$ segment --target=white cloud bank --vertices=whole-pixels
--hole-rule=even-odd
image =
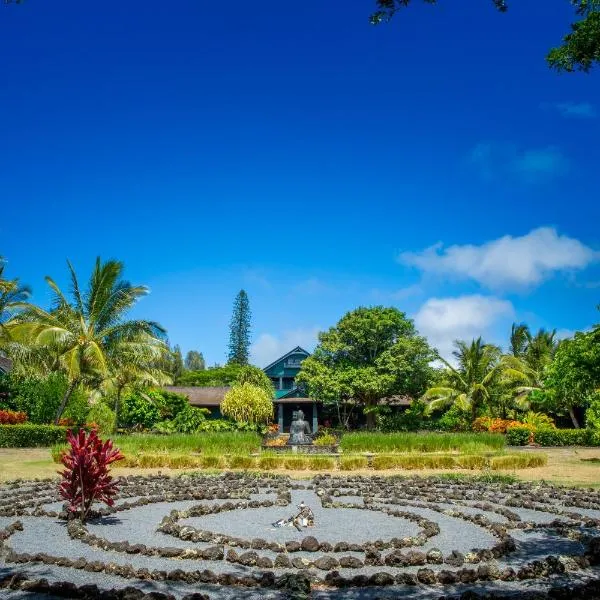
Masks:
[[[300,346],[311,353],[317,342],[317,337],[322,328],[316,327],[305,329],[301,328],[287,331],[285,331],[280,335],[274,335],[270,333],[264,333],[259,335],[255,342],[251,345],[250,352],[250,362],[260,367],[264,367],[285,354],[297,346]]]
[[[510,302],[492,296],[474,295],[467,295],[453,298],[431,298],[425,302],[414,317],[415,324],[420,333],[426,337],[431,345],[435,347],[446,360],[452,360],[453,340],[460,339],[469,341],[474,338],[481,336],[486,341],[491,342],[492,328],[503,321],[509,322],[514,317],[514,308]]]
[[[399,262],[416,267],[426,273],[443,274],[466,279],[472,279],[490,288],[524,287],[537,285],[550,277],[556,272],[583,269],[600,258],[600,252],[594,250],[576,239],[560,234],[552,227],[540,227],[523,236],[517,237],[507,235],[479,246],[471,245],[454,245],[446,248],[440,243],[416,253],[406,252],[399,255]]]

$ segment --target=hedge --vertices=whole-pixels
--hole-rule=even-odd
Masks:
[[[534,431],[533,438],[534,443],[544,447],[561,446],[596,446],[600,445],[598,437],[593,435],[592,431],[588,429],[541,429]],[[511,446],[522,446],[528,444],[531,430],[524,427],[512,427],[507,430],[506,436],[507,444]]]
[[[56,444],[65,442],[66,438],[67,427],[49,425],[27,424],[18,424],[16,425],[0,425],[0,448],[19,448],[49,446]]]

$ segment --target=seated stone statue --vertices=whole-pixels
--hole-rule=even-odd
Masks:
[[[308,422],[304,420],[304,414],[302,410],[294,412],[293,420],[290,427],[290,433],[289,444],[294,445],[311,444],[313,440],[309,437],[311,432]]]

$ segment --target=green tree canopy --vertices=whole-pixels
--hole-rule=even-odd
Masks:
[[[588,72],[595,64],[600,62],[600,0],[569,0],[574,8],[577,20],[571,25],[571,31],[563,37],[561,45],[550,50],[546,58],[549,65],[559,71],[573,72],[577,70]],[[376,24],[388,21],[402,8],[409,6],[412,0],[376,0],[376,10],[371,16],[371,23]],[[491,0],[491,4],[495,6],[500,12],[507,12],[509,0]],[[435,4],[437,0],[422,0],[426,3]],[[549,10],[545,7],[541,6],[541,10]]]
[[[272,397],[263,389],[250,383],[242,383],[244,384],[234,386],[227,393],[220,407],[222,414],[238,422],[257,424],[268,424],[273,417],[273,408]]]
[[[550,398],[550,405],[556,412],[567,411],[576,427],[580,425],[576,415],[575,407],[584,408],[588,406],[595,392],[600,389],[600,329],[596,328],[590,333],[577,332],[573,338],[561,341],[555,354],[554,359],[548,367],[545,381],[545,385]]]
[[[233,311],[230,324],[230,329],[228,361],[229,364],[247,365],[249,360],[251,319],[251,313],[249,305],[249,300],[246,292],[242,289],[237,295],[234,302]]]
[[[319,334],[319,343],[313,354],[303,361],[301,370],[296,379],[298,383],[306,385],[310,395],[337,406],[341,420],[341,407],[349,401],[365,409],[369,426],[374,427],[374,411],[382,398],[394,395],[407,395],[414,397],[421,395],[427,387],[432,376],[431,362],[434,357],[434,353],[424,338],[418,335],[413,322],[397,309],[377,306],[368,308],[362,307],[348,313],[332,328]]]
[[[158,360],[165,347],[162,341],[166,331],[156,322],[141,320],[126,320],[126,314],[149,290],[144,286],[135,286],[122,279],[124,264],[113,259],[103,263],[98,257],[85,293],[70,262],[68,264],[71,280],[71,301],[62,291],[53,279],[47,276],[46,280],[52,291],[52,308],[47,311],[31,304],[9,328],[9,333],[15,341],[29,346],[50,348],[57,355],[59,368],[67,377],[69,384],[56,415],[55,422],[59,420],[72,393],[79,384],[89,382],[97,384],[110,377],[117,355],[131,364],[142,365],[151,354]]]
[[[212,367],[204,370],[196,371],[185,371],[177,381],[178,384],[182,385],[204,387],[213,387],[230,386],[236,383],[238,377],[243,367],[237,364],[230,364],[220,367]]]
[[[0,345],[8,340],[6,325],[18,312],[23,306],[30,296],[31,292],[30,287],[21,285],[18,279],[5,279],[5,259],[0,255]]]
[[[186,355],[184,363],[185,369],[192,371],[199,371],[205,369],[205,361],[202,353],[195,350],[190,350]]]
[[[262,369],[252,365],[247,365],[241,368],[236,378],[236,385],[241,385],[248,383],[260,388],[266,392],[271,399],[274,397],[275,391],[272,382]]]

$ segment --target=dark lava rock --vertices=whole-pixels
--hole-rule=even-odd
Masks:
[[[259,557],[256,552],[250,551],[251,552],[246,552],[240,555],[237,562],[245,566],[255,566]]]
[[[349,549],[349,544],[346,542],[339,542],[335,544],[334,549],[335,552],[347,552]]]
[[[420,551],[412,550],[407,552],[406,557],[406,564],[412,566],[418,566],[425,565],[427,561],[426,554]]]
[[[447,585],[450,584],[455,584],[457,581],[457,577],[455,573],[451,571],[447,570],[442,570],[437,573],[437,581],[441,584]]]
[[[501,577],[500,577],[502,581],[514,581],[517,577],[517,575],[515,571],[512,567],[508,567],[502,570]]]
[[[463,554],[455,550],[453,550],[450,555],[449,555],[444,559],[444,563],[448,564],[452,566],[459,567],[463,565],[465,561],[465,558]]]
[[[339,560],[340,567],[345,568],[361,568],[364,566],[362,561],[356,557],[352,556],[342,556]]]
[[[436,548],[432,548],[427,552],[426,559],[427,563],[432,564],[443,564],[444,560],[442,552]]]
[[[321,542],[319,546],[319,551],[322,552],[328,553],[333,551],[333,545],[328,542]]]
[[[483,564],[478,566],[477,573],[479,580],[496,580],[500,578],[501,574],[496,564],[492,563],[487,564]]]
[[[204,560],[215,560],[213,561],[223,560],[225,555],[223,546],[212,546],[207,548],[203,549],[201,555]]]
[[[258,538],[256,538],[251,541],[251,547],[252,549],[261,550],[266,548],[268,544],[267,543],[264,539]]]
[[[229,562],[236,562],[239,560],[239,556],[237,552],[234,550],[230,548],[227,552],[226,559]]]
[[[308,559],[299,557],[294,557],[291,562],[293,567],[297,569],[304,569],[308,568],[311,564],[312,563]]]
[[[407,572],[405,573],[400,573],[396,575],[395,582],[401,585],[408,585],[415,586],[419,584],[418,579],[416,573],[411,573]]]
[[[319,549],[319,542],[315,537],[311,536],[307,536],[302,540],[301,545],[301,550],[309,552],[317,552]]]
[[[182,599],[183,600],[209,600],[209,596],[208,595],[197,592],[194,593],[185,595]]]
[[[357,587],[365,587],[371,584],[368,576],[364,575],[357,575],[353,577],[352,577],[350,581],[351,585]]]
[[[339,563],[337,559],[332,557],[324,556],[318,559],[314,562],[314,566],[318,569],[326,571],[331,571],[339,567]]]
[[[256,562],[256,566],[260,568],[273,568],[273,561],[268,557],[260,557]]]
[[[398,550],[394,550],[386,555],[385,560],[385,564],[392,567],[405,566],[407,563],[408,565],[406,557],[402,552]]]
[[[369,577],[369,584],[376,586],[383,586],[392,585],[394,582],[394,577],[390,574],[386,572],[377,572]]]
[[[300,551],[301,547],[301,544],[296,541],[292,540],[286,542],[285,545],[287,552],[295,552]]]
[[[281,554],[276,557],[274,565],[278,568],[290,568],[291,566],[291,562],[288,556],[284,554]]]
[[[477,570],[465,568],[457,571],[457,577],[461,583],[473,583],[477,581]]]
[[[302,573],[295,574],[293,573],[287,573],[277,578],[275,583],[276,587],[286,592],[290,598],[306,598],[309,596],[311,589],[311,583],[309,577]]]
[[[417,578],[420,583],[428,585],[436,584],[436,576],[433,570],[428,568],[420,568],[417,573]]]

